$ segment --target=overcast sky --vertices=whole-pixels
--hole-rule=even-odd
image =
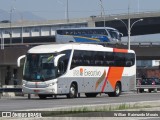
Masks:
[[[15,8],[14,12],[21,12],[28,11],[34,13],[34,14],[44,18],[45,19],[65,19],[66,17],[66,6],[67,0],[0,0],[0,9],[7,11],[9,11],[12,9],[10,8]],[[102,0],[104,9],[106,15],[123,13],[127,13],[128,9],[128,6],[130,6],[130,12],[139,12],[156,11],[160,11],[160,0]],[[101,9],[100,0],[68,0],[69,18],[79,18],[88,17],[94,15],[100,15],[101,13]]]

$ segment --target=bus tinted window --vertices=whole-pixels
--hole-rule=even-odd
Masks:
[[[133,53],[120,53],[108,52],[92,51],[75,50],[73,56],[71,67],[71,69],[78,66],[107,66],[124,67],[130,67],[134,65],[135,63],[135,54]]]
[[[107,30],[109,33],[111,37],[111,38],[116,39],[120,39],[119,32],[117,30],[107,29]]]
[[[92,34],[97,34],[104,35],[108,35],[108,34],[105,29],[79,29],[75,30],[77,29],[73,30],[72,29],[70,30],[57,30],[57,34],[62,35],[79,35]]]
[[[71,50],[64,50],[66,51],[61,51],[60,54],[65,54],[65,56],[61,57],[58,62],[59,74],[60,75],[66,72],[69,60],[71,52]]]
[[[129,67],[135,64],[135,54],[131,53],[130,54],[126,54],[126,57],[125,62],[127,63],[125,63],[127,67]]]
[[[115,63],[115,65],[118,66],[123,66],[121,67],[125,66],[125,53],[115,53],[115,57],[114,55],[115,59],[114,57]]]
[[[62,30],[57,30],[57,34],[62,35],[63,35],[62,32]],[[63,31],[64,31],[64,30],[63,29]]]

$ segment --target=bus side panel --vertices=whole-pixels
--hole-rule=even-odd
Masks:
[[[105,81],[104,79],[101,83],[98,83],[97,80],[99,80],[99,77],[95,77],[91,78],[93,77],[87,77],[89,78],[84,78],[84,82],[85,88],[84,87],[86,94],[88,92],[89,93],[93,93],[91,92],[96,93],[100,93],[103,87],[103,85]],[[106,91],[113,91],[112,87],[107,83],[106,87]]]
[[[78,92],[81,93],[93,92],[93,93],[97,92],[98,93],[108,92],[112,92],[115,90],[115,86],[118,81],[122,82],[121,83],[121,85],[122,91],[126,91],[133,90],[135,86],[135,81],[136,73],[135,66],[131,66],[133,67],[124,67],[124,70],[123,67],[110,67],[110,69],[106,67],[105,68],[103,67],[98,68],[96,67],[91,69],[88,67],[78,67],[71,70],[69,70],[69,72],[62,77],[58,78],[57,89],[57,94],[67,94],[69,93],[69,89],[71,85],[72,82],[76,82],[78,88]],[[93,75],[93,72],[95,72],[95,75]],[[93,77],[94,76],[96,77]]]
[[[60,78],[58,79],[57,88],[57,94],[67,94],[69,93],[69,89],[72,82],[76,82],[77,84],[79,94],[80,93],[100,93],[102,89],[104,82],[104,81],[99,84],[97,88],[96,87],[97,80],[100,78],[96,77],[84,77],[86,78],[80,77],[74,77],[76,78],[70,77],[62,77],[64,78]],[[111,92],[115,90],[111,87],[111,86],[109,82],[108,81],[106,86],[105,89],[104,93],[105,92]]]
[[[135,79],[135,75],[131,76],[127,77],[129,76],[124,76],[119,80],[117,79],[116,81],[120,81],[121,83],[121,84],[122,91],[128,91],[133,90],[135,85],[134,84]],[[110,81],[106,80],[106,85],[105,82],[102,82],[102,85],[101,83],[95,92],[113,92],[115,89],[116,82],[113,86]],[[104,89],[103,91],[103,87],[104,85]]]
[[[76,82],[77,83],[78,91],[79,92],[85,92],[85,88],[84,90],[85,87],[83,79],[83,77],[63,77],[58,79],[57,88],[57,94],[68,94],[69,92],[70,87],[73,82]]]
[[[75,78],[71,77],[62,77],[64,78],[60,78],[58,79],[57,88],[57,94],[67,94],[69,93],[69,89],[72,82],[76,82],[77,84],[79,94],[80,93],[101,93],[102,91],[102,89],[105,83],[105,79],[103,79],[103,81],[97,85],[97,83],[100,78],[98,77],[73,77]],[[114,91],[114,87],[113,89],[109,81],[107,81],[105,88],[103,92],[112,92]]]
[[[121,84],[122,91],[127,91],[136,89],[135,88],[136,72],[135,68],[136,70],[135,66],[131,66],[133,67],[124,67],[124,69],[121,67],[112,67],[108,70],[105,70],[103,74],[102,73],[101,77],[95,77],[89,78],[91,77],[85,77],[84,79],[85,91],[88,92],[113,92],[115,89],[116,83],[118,82],[122,83]]]
[[[72,37],[74,36],[66,35],[56,35],[56,42],[59,43],[64,43],[75,42],[74,38]]]
[[[136,65],[135,65],[131,67],[126,67],[125,66],[124,71],[123,75],[124,73],[123,77],[124,75],[125,77],[124,76],[121,82],[122,82],[122,91],[124,91],[135,90],[136,84]]]
[[[73,78],[69,77],[71,78],[62,78],[58,79],[57,88],[57,94],[67,94],[69,93],[69,89],[72,82],[77,82],[78,92],[81,93],[88,93],[86,92],[93,93],[91,92],[95,93],[98,92],[96,93],[107,92],[113,92],[114,90],[114,86],[113,88],[111,84],[108,80],[106,83],[104,90],[102,92],[103,85],[104,87],[105,80],[99,84],[97,88],[96,89],[96,85],[98,78],[97,76],[97,78],[93,78],[89,77],[82,79],[84,78]],[[135,75],[131,76],[128,76],[130,77],[125,76],[120,80],[118,81],[121,81],[122,89],[122,91],[127,91],[132,90],[134,89],[134,85]]]
[[[70,82],[69,83],[69,78],[63,77],[62,78],[58,78],[57,87],[57,94],[67,94],[69,90]]]
[[[134,90],[134,88],[135,84],[134,86],[135,75],[131,76],[128,76],[122,77],[121,84],[122,88],[121,86],[122,90],[123,91],[127,91]]]

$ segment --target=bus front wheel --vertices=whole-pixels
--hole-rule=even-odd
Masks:
[[[77,88],[75,84],[73,83],[72,83],[69,90],[69,94],[67,94],[67,98],[76,98],[77,96]]]
[[[108,93],[108,96],[111,97],[118,97],[121,93],[121,84],[118,82],[117,82],[115,87],[115,91],[113,92]]]

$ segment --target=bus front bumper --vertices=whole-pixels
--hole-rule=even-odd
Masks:
[[[25,94],[56,94],[56,92],[55,88],[51,87],[45,88],[31,88],[23,86],[22,87],[22,92]]]

